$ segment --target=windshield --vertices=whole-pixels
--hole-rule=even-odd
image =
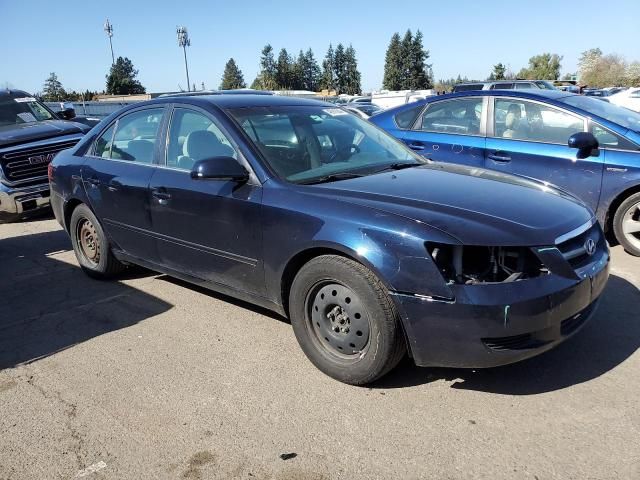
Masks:
[[[605,101],[599,100],[596,98],[577,95],[562,98],[561,101],[572,106],[582,109],[592,115],[596,115],[628,129],[640,132],[640,114],[628,109],[614,105]]]
[[[22,97],[20,98],[4,98],[0,100],[0,126],[14,125],[18,124],[29,123],[53,119],[53,115],[41,104],[32,97]]]
[[[319,106],[288,106],[282,107],[239,108],[229,112],[238,122],[279,176],[294,183],[312,183],[313,180],[335,175],[356,174],[371,174],[389,165],[427,163],[424,159],[402,145],[392,137],[368,122],[339,108]]]

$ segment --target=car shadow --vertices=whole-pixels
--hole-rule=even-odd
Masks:
[[[373,388],[399,388],[419,385],[439,380],[454,381],[450,388],[470,390],[509,395],[530,395],[558,390],[596,378],[615,368],[633,354],[640,346],[640,316],[637,309],[640,304],[640,291],[628,281],[613,274],[601,298],[600,304],[591,320],[576,335],[554,349],[538,356],[515,364],[495,368],[474,370],[468,369],[418,368],[407,358],[399,367],[375,384]]]
[[[71,245],[67,234],[61,230],[23,235],[0,239],[0,271],[5,273],[0,278],[0,370],[42,358],[109,332],[125,328],[169,310],[173,305],[119,281],[102,281],[91,279],[75,264],[69,262]],[[149,275],[148,271],[133,269],[119,279],[135,278]]]

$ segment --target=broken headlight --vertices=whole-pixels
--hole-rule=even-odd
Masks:
[[[451,283],[471,285],[490,283],[513,282],[549,274],[549,270],[528,247],[465,246],[434,243],[428,242],[426,246],[428,251],[446,282]]]

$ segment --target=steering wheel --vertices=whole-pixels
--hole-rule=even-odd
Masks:
[[[344,147],[339,148],[334,152],[326,163],[331,163],[341,154],[347,154],[352,155],[356,153],[360,153],[361,151],[360,146],[353,144],[351,144]]]

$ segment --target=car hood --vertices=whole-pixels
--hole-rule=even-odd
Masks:
[[[0,147],[5,147],[17,144],[24,143],[72,134],[84,134],[90,129],[88,126],[69,121],[61,120],[48,120],[38,122],[19,124],[0,127]]]
[[[421,222],[445,232],[467,245],[536,246],[553,244],[557,238],[581,226],[592,219],[593,214],[588,207],[574,197],[549,185],[525,178],[488,170],[444,163],[432,163],[424,166],[324,184],[314,185],[317,195],[331,196],[339,200],[361,205]]]

